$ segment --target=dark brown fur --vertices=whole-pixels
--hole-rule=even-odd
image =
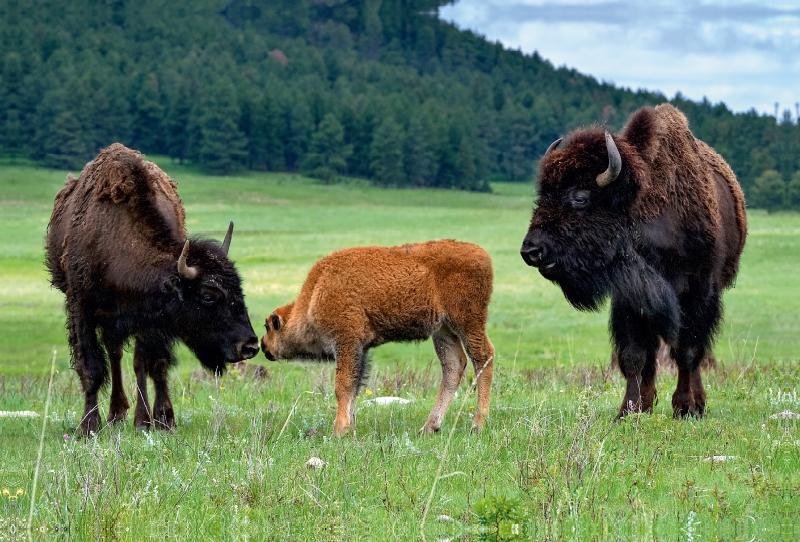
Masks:
[[[478,406],[473,423],[474,430],[480,430],[488,414],[493,365],[494,349],[485,332],[493,278],[491,259],[479,246],[448,240],[444,240],[393,247],[363,247],[341,250],[319,260],[311,269],[297,300],[277,309],[266,320],[266,332],[262,339],[262,349],[269,359],[309,358],[314,359],[335,359],[337,366],[335,385],[338,407],[334,430],[337,435],[345,434],[353,420],[355,399],[366,372],[366,353],[371,348],[388,342],[424,340],[432,336],[436,352],[441,362],[443,375],[439,395],[423,430],[427,433],[437,432],[462,377],[467,361],[464,348],[472,361],[477,377]]]
[[[46,240],[46,262],[53,284],[66,295],[67,325],[73,365],[84,387],[85,411],[81,427],[85,433],[100,429],[100,417],[97,406],[97,392],[108,381],[110,364],[112,389],[108,422],[120,421],[126,418],[129,404],[122,385],[121,362],[124,341],[135,336],[134,365],[138,385],[135,424],[145,428],[157,420],[165,429],[174,426],[174,416],[167,386],[167,370],[175,362],[171,346],[177,338],[184,341],[211,370],[224,370],[226,361],[234,362],[257,353],[257,339],[248,320],[237,271],[215,242],[193,241],[189,246],[188,264],[199,271],[198,277],[188,281],[177,271],[177,261],[186,240],[185,213],[174,182],[153,163],[144,161],[140,154],[117,143],[101,151],[94,161],[88,163],[79,178],[69,176],[65,186],[56,197]],[[147,374],[154,380],[156,394],[153,412],[149,410],[146,383]]]
[[[746,237],[745,199],[732,171],[718,154],[693,136],[682,113],[667,103],[654,108],[643,108],[632,115],[623,133],[612,136],[623,165],[618,177],[605,187],[598,184],[597,177],[611,164],[603,130],[593,128],[574,132],[541,160],[537,205],[520,253],[528,264],[538,267],[544,277],[559,284],[570,303],[580,310],[597,310],[604,300],[611,297],[610,328],[621,371],[628,381],[620,413],[651,410],[655,396],[656,354],[661,336],[668,345],[678,368],[678,385],[672,399],[675,416],[703,415],[706,399],[698,368],[710,347],[722,317],[721,292],[734,283]]]

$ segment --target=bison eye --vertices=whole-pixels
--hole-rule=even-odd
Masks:
[[[572,194],[571,199],[571,205],[576,208],[583,208],[587,206],[589,202],[589,195],[587,191],[577,191]]]
[[[208,306],[213,305],[216,301],[216,296],[207,293],[202,295],[201,300],[203,304]]]

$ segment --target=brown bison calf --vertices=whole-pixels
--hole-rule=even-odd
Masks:
[[[438,431],[462,377],[467,361],[462,345],[473,362],[477,383],[478,406],[473,421],[473,430],[480,431],[488,414],[493,367],[494,349],[485,331],[492,288],[493,272],[490,257],[479,246],[450,240],[444,240],[392,247],[361,247],[342,250],[320,259],[311,269],[297,300],[277,309],[266,318],[266,331],[261,342],[264,354],[270,360],[295,358],[336,360],[337,365],[335,383],[337,406],[334,433],[342,436],[354,420],[354,401],[366,375],[368,349],[388,342],[424,340],[431,336],[442,367],[442,381],[435,404],[422,430],[425,434]]]

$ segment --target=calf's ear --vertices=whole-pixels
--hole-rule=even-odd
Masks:
[[[278,315],[274,313],[272,313],[269,318],[270,318],[272,325],[273,329],[277,331],[279,331],[283,325],[283,319]]]

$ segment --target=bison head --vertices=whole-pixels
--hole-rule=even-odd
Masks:
[[[261,340],[261,348],[264,354],[270,361],[274,361],[291,357],[286,351],[284,336],[283,331],[287,322],[290,317],[294,303],[291,303],[277,309],[266,318],[265,323],[265,333]]]
[[[168,308],[173,318],[177,334],[196,356],[202,365],[215,372],[224,372],[227,363],[233,363],[254,357],[258,352],[258,340],[251,325],[245,304],[239,275],[234,265],[227,257],[233,223],[221,247],[213,241],[186,241],[168,285],[176,294]]]
[[[613,274],[633,256],[631,211],[642,189],[649,181],[648,170],[637,149],[640,138],[630,142],[626,136],[613,136],[597,128],[575,131],[565,139],[554,142],[541,160],[538,184],[538,196],[529,229],[521,248],[521,256],[526,263],[537,268],[543,277],[558,284],[569,302],[578,310],[596,310],[611,292],[615,278]]]

